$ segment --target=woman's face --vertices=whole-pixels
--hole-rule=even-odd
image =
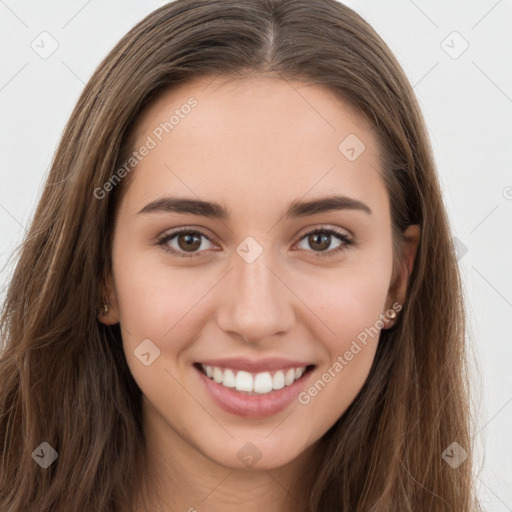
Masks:
[[[187,452],[231,468],[275,468],[294,460],[317,440],[339,419],[363,386],[375,355],[383,314],[403,298],[391,291],[393,264],[390,204],[381,175],[377,140],[366,122],[326,90],[318,86],[261,77],[235,81],[196,80],[164,94],[150,106],[137,125],[134,147],[139,159],[117,213],[113,243],[113,275],[110,313],[102,319],[107,323],[120,321],[127,363],[143,394],[145,428],[165,454],[180,442]],[[396,290],[403,292],[403,280]]]

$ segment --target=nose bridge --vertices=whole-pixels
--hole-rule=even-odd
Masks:
[[[239,334],[247,340],[256,341],[284,332],[290,329],[293,322],[293,308],[285,287],[272,270],[271,250],[264,250],[254,259],[254,251],[252,257],[247,257],[244,252],[234,255],[234,267],[227,285],[218,316],[219,326],[225,331]],[[243,251],[244,247],[243,242],[236,251]],[[255,249],[249,246],[249,253]]]

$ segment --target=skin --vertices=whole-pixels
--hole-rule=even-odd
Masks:
[[[113,274],[108,281],[109,313],[100,317],[105,324],[121,323],[126,362],[143,393],[144,422],[151,472],[147,479],[152,510],[247,511],[305,510],[306,498],[304,487],[314,472],[318,441],[350,405],[367,379],[379,339],[375,336],[306,406],[295,400],[286,410],[266,418],[248,419],[220,410],[201,386],[193,362],[208,359],[239,356],[248,358],[283,357],[304,360],[316,365],[309,382],[314,383],[350,347],[353,340],[396,302],[403,304],[408,276],[412,268],[418,237],[418,226],[410,226],[406,233],[412,241],[404,247],[406,259],[394,275],[390,206],[381,172],[379,146],[370,125],[328,90],[308,84],[255,76],[239,80],[200,79],[165,93],[145,111],[134,132],[134,148],[140,147],[156,127],[193,96],[199,104],[139,162],[117,212],[113,243]],[[137,213],[149,202],[170,195],[219,202],[232,216],[227,221],[176,212]],[[292,201],[317,199],[335,193],[363,201],[372,211],[337,210],[288,219],[282,215]],[[197,257],[182,257],[166,252],[157,237],[182,226],[203,232]],[[338,252],[332,252],[344,242],[332,235],[323,249],[306,235],[313,230],[330,227],[350,236],[354,242]],[[348,134],[356,134],[367,148],[352,162],[337,149]],[[147,338],[160,348],[160,356],[147,367],[134,355],[134,349]],[[235,251],[248,235],[261,245],[263,253],[250,264]],[[236,455],[248,441],[256,446],[262,458],[252,467],[247,467]],[[186,255],[186,241],[178,236],[166,244]]]

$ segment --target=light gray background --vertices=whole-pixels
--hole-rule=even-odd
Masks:
[[[475,440],[476,467],[484,466],[478,480],[481,501],[489,512],[512,511],[512,335],[512,180],[510,147],[512,143],[512,0],[435,1],[417,0],[351,0],[346,3],[367,19],[389,45],[404,68],[417,94],[426,119],[457,246],[460,250],[460,265],[468,298],[469,346],[474,363],[479,369],[474,378],[477,402],[474,407],[477,425]],[[1,163],[0,168],[0,283],[4,289],[12,267],[7,258],[21,240],[33,212],[64,126],[82,89],[96,67],[111,48],[133,25],[164,2],[132,0],[89,0],[49,1],[0,0],[0,120]],[[39,36],[45,30],[59,43],[56,51],[45,60],[30,45],[52,49],[50,36]]]

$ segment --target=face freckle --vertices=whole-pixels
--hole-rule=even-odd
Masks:
[[[243,448],[249,438],[261,469],[283,466],[308,449],[331,427],[353,401],[368,376],[377,347],[381,314],[390,308],[393,261],[389,198],[382,178],[378,143],[370,126],[347,105],[321,86],[257,77],[214,84],[199,80],[169,91],[154,101],[138,122],[134,146],[140,148],[171,115],[193,97],[197,104],[170,129],[138,163],[118,209],[113,244],[114,311],[122,326],[124,351],[131,371],[144,396],[145,422],[154,442],[172,450],[183,440],[193,453],[227,467],[244,468]]]

